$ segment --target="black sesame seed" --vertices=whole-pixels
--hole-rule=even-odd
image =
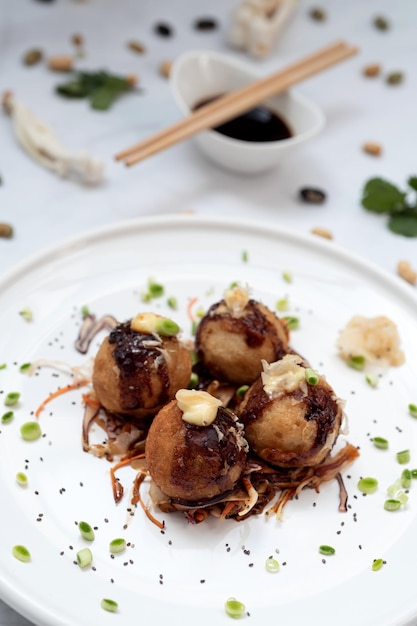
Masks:
[[[215,30],[218,26],[218,25],[215,19],[211,18],[198,18],[194,23],[194,27],[196,30],[203,31],[210,31]]]
[[[157,35],[164,37],[169,37],[171,36],[173,32],[171,26],[165,23],[159,23],[155,25],[154,30]]]
[[[321,190],[317,188],[305,187],[300,190],[299,194],[302,201],[307,203],[314,204],[322,204],[326,198],[326,194]]]

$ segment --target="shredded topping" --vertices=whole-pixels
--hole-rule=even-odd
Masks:
[[[300,365],[303,361],[299,355],[289,354],[274,363],[269,364],[264,360],[262,361],[263,371],[261,375],[264,390],[271,398],[286,393],[290,393],[301,387],[303,384],[306,385],[305,378],[305,368]]]
[[[237,286],[225,291],[224,296],[227,308],[234,318],[238,318],[242,316],[245,308],[248,303],[249,299],[249,293],[248,289],[240,286]]]
[[[390,366],[400,366],[404,361],[404,354],[400,348],[400,337],[395,323],[385,316],[379,316],[372,318],[367,318],[359,315],[353,317],[342,331],[339,336],[337,344],[341,358],[347,361],[354,357],[363,357],[368,365],[378,365],[383,367]]]
[[[222,405],[222,402],[208,393],[203,391],[182,389],[176,392],[176,398],[178,406],[183,413],[183,420],[190,424],[198,426],[207,426],[213,423],[217,415],[218,407]]]

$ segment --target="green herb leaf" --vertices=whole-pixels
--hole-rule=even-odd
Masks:
[[[406,197],[406,193],[401,191],[394,185],[380,178],[371,178],[365,185],[361,202],[363,207],[369,211],[379,213],[394,213],[403,211],[407,208]]]
[[[417,210],[411,208],[402,212],[391,216],[388,222],[388,227],[393,233],[401,235],[408,237],[417,237]]]
[[[131,84],[125,77],[114,75],[104,71],[96,72],[78,72],[73,75],[69,82],[56,86],[56,92],[61,95],[68,98],[89,98],[92,108],[96,110],[108,110],[116,99],[123,93],[133,89]]]
[[[407,182],[408,184],[412,189],[417,191],[417,176],[413,176],[409,178]]]

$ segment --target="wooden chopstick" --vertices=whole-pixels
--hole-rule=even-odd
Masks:
[[[340,40],[296,62],[284,69],[267,77],[249,84],[238,90],[226,94],[206,105],[192,112],[186,117],[146,139],[115,155],[115,160],[123,160],[126,165],[130,166],[202,131],[216,126],[246,111],[294,85],[344,60],[357,53],[358,49]]]

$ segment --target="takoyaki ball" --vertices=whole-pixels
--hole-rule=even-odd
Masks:
[[[338,398],[324,377],[303,366],[304,361],[299,355],[291,354],[272,364],[263,363],[263,373],[248,390],[239,408],[239,416],[245,427],[246,437],[251,448],[260,458],[275,466],[284,467],[300,467],[315,466],[324,460],[330,452],[337,439],[344,416],[343,401]]]
[[[147,437],[145,452],[147,465],[152,479],[162,492],[171,498],[173,502],[192,508],[210,503],[233,490],[241,475],[246,463],[248,445],[243,433],[243,427],[235,414],[221,406],[221,402],[206,392],[184,389],[177,392],[175,399],[161,409],[153,420]]]
[[[251,384],[260,374],[262,369],[261,360],[272,362],[282,358],[289,350],[288,345],[289,335],[286,325],[269,309],[262,303],[249,298],[248,290],[238,287],[225,292],[223,300],[211,306],[198,325],[196,336],[196,351],[199,360],[214,378],[240,385]]]
[[[177,390],[189,385],[192,367],[190,351],[178,338],[179,327],[169,319],[149,313],[145,313],[115,327],[103,341],[95,358],[92,381],[97,399],[108,412],[128,415],[140,418],[155,414],[164,404],[173,399]]]

